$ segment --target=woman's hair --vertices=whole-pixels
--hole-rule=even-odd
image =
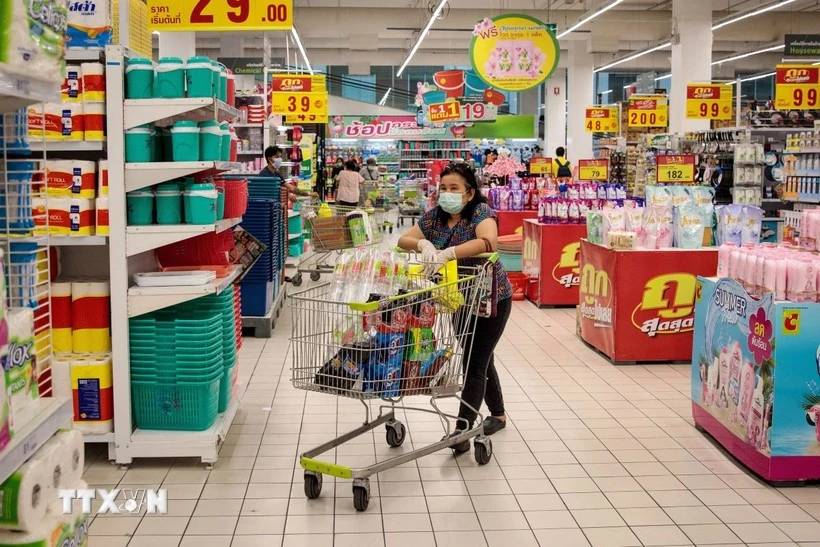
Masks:
[[[468,191],[473,190],[474,194],[470,201],[466,203],[461,213],[461,218],[471,220],[477,206],[483,203],[487,203],[487,199],[480,191],[480,186],[474,170],[467,163],[451,163],[441,172],[441,179],[450,174],[456,174],[465,180]],[[438,218],[444,223],[450,218],[450,214],[444,211],[441,207],[437,207]]]
[[[345,168],[348,170],[358,170],[358,167],[355,161],[352,160],[348,160],[345,164]]]
[[[373,166],[377,165],[377,161],[376,158],[372,157],[369,157],[366,162],[368,166]]]

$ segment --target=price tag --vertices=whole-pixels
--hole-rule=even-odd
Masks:
[[[632,96],[629,100],[628,119],[628,127],[667,127],[668,123],[668,105],[665,100]]]
[[[733,87],[729,85],[687,84],[686,119],[694,119],[727,120],[732,119],[732,103]]]
[[[328,94],[325,92],[311,92],[307,93],[285,92],[273,92],[271,104],[272,106],[272,113],[286,116],[288,120],[310,123],[327,123],[328,119]]]
[[[275,92],[322,92],[326,91],[326,75],[303,75],[277,74],[272,77],[272,90]]]
[[[776,71],[775,108],[779,110],[787,110],[794,109],[799,110],[814,109],[820,106],[820,67],[812,65],[777,65]]]
[[[619,131],[619,116],[617,107],[602,106],[586,107],[585,120],[585,128],[586,132],[591,132],[614,133]]]
[[[428,113],[430,121],[434,123],[447,121],[458,120],[461,118],[461,106],[459,102],[453,101],[448,101],[450,102],[438,103],[429,105]]]
[[[166,31],[245,31],[290,30],[293,26],[293,0],[147,0],[149,30]]]
[[[532,158],[529,163],[529,173],[535,175],[541,175],[550,174],[552,170],[552,158]]]
[[[694,182],[695,176],[696,156],[691,154],[685,155],[660,155],[656,157],[657,171],[657,183],[690,183]]]
[[[594,159],[592,160],[578,160],[579,174],[579,179],[582,180],[597,181],[608,180],[609,177],[608,172],[608,160],[604,159]]]

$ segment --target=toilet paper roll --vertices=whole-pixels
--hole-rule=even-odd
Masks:
[[[71,364],[73,360],[73,354],[67,353],[55,353],[52,358],[52,397],[65,398],[72,397],[71,380]]]
[[[34,224],[33,235],[44,235],[48,234],[48,210],[46,198],[34,197],[32,199],[32,217]]]
[[[98,165],[97,171],[98,185],[98,196],[108,196],[108,185],[109,187],[108,178],[109,173],[108,164],[108,160],[99,160]]]
[[[95,234],[96,219],[95,216],[95,204],[94,199],[78,198],[71,198],[70,211],[70,236],[89,236]]]
[[[47,160],[46,165],[46,175],[48,194],[55,196],[70,196],[90,199],[95,197],[96,191],[96,163],[92,161],[70,160]]]
[[[0,70],[59,85],[63,68],[63,52],[65,45],[64,33],[68,16],[67,3],[63,0],[59,0],[45,4],[15,1],[2,3],[3,15],[3,30],[4,38],[0,46]]]
[[[81,67],[78,65],[66,65],[66,77],[61,88],[61,98],[63,103],[72,102],[83,102],[82,76]]]
[[[64,522],[63,515],[56,515],[48,513],[33,531],[23,532],[8,531],[4,530],[0,531],[0,547],[56,547],[65,544],[61,542],[55,542],[59,538],[68,538],[73,537],[73,525],[67,530],[63,530],[66,526]]]
[[[36,363],[34,343],[34,311],[30,308],[10,308],[7,315],[9,337],[8,352],[0,358],[5,373],[8,397],[10,401],[12,427],[16,430],[22,429],[36,415],[38,407],[39,391],[36,372]]]
[[[73,352],[72,339],[71,283],[65,282],[56,282],[51,284],[51,297],[50,302],[53,349],[55,353]]]
[[[110,290],[108,282],[73,282],[72,287],[72,307],[73,351],[78,352],[107,352],[111,350],[110,331]]]
[[[84,109],[83,122],[85,133],[85,141],[101,141],[105,140],[105,103],[94,103],[84,102]]]
[[[84,463],[84,443],[82,433],[74,430],[61,430],[45,443],[37,452],[33,458],[46,464],[48,487],[51,491],[48,500],[52,500],[57,497],[58,490],[62,488],[68,488],[81,481]]]
[[[42,525],[50,499],[46,497],[49,490],[48,484],[49,478],[47,468],[42,461],[32,459],[23,465],[4,482],[0,486],[0,530],[36,531]]]
[[[82,103],[63,103],[62,108],[62,129],[63,137],[67,140],[80,141],[84,139],[84,107]]]
[[[97,235],[110,235],[109,218],[109,198],[106,196],[101,196],[96,199],[96,231]]]
[[[49,234],[56,236],[67,236],[70,234],[71,222],[70,215],[71,201],[71,197],[60,197],[50,196],[47,199],[48,215],[48,228]]]
[[[75,358],[71,363],[71,382],[74,404],[74,429],[84,433],[101,434],[113,431],[113,381],[112,360],[110,354],[94,354],[80,358]]]
[[[45,140],[64,140],[62,122],[63,107],[62,103],[41,103],[28,107],[28,138],[33,141],[38,142]]]
[[[52,517],[60,519],[63,523],[71,526],[76,529],[76,524],[83,522],[87,519],[88,515],[82,512],[82,500],[71,500],[71,507],[69,512],[65,511],[63,499],[58,498],[50,503],[47,509],[47,519]],[[84,490],[89,488],[88,484],[81,480],[76,482],[67,484],[64,488],[78,490]],[[56,547],[75,546],[79,547],[87,545],[78,539],[78,542],[67,544],[58,543]],[[0,543],[0,547],[2,547],[2,543]]]
[[[85,102],[104,102],[106,98],[105,93],[105,69],[103,63],[82,63],[81,68],[83,80],[83,98]]]

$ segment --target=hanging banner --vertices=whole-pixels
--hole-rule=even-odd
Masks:
[[[415,103],[418,108],[418,124],[424,126],[439,124],[469,124],[475,122],[488,122],[496,120],[498,116],[498,108],[507,100],[505,94],[488,86],[475,72],[462,70],[447,70],[436,72],[433,76],[433,83],[419,83]]]
[[[418,125],[416,116],[346,116],[334,115],[329,122],[330,138],[355,139],[385,139],[422,140],[442,138],[452,138],[455,134],[451,131],[457,128],[435,127],[426,127]]]
[[[816,34],[786,34],[784,38],[784,46],[783,58],[808,58],[815,59],[820,58],[820,35]]]
[[[552,158],[546,157],[540,158],[534,158],[530,159],[529,164],[529,173],[533,175],[543,175],[550,174],[552,169]]]
[[[579,180],[592,181],[605,181],[609,179],[608,168],[609,170],[609,161],[606,159],[582,159],[578,161],[579,176],[578,176]]]
[[[657,183],[694,183],[697,158],[694,154],[686,154],[684,155],[659,155],[656,157],[657,173]]]
[[[548,24],[527,15],[519,14],[507,14],[491,18],[485,18],[474,26],[470,48],[470,59],[474,71],[488,86],[505,91],[521,91],[535,87],[545,81],[558,65],[560,50],[555,34]]]
[[[703,84],[694,83],[687,84],[686,119],[732,120],[733,106],[733,86],[729,84]]]
[[[790,64],[792,65],[777,65],[776,69],[775,92],[775,108],[779,110],[804,110],[817,108],[820,104],[818,97],[820,93],[820,66]]]
[[[585,109],[585,128],[586,132],[615,133],[619,131],[620,122],[618,108],[611,106],[592,106]]]
[[[644,96],[634,95],[629,98],[628,115],[628,125],[631,127],[659,127],[666,128],[668,125],[668,102],[666,96]]]
[[[148,29],[154,31],[252,31],[292,30],[293,25],[293,0],[166,0],[147,0],[148,14]]]

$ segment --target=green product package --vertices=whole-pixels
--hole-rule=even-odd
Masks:
[[[368,242],[367,232],[365,224],[365,220],[361,215],[354,212],[349,214],[347,218],[348,227],[350,232],[351,240],[355,246],[364,245]]]
[[[0,5],[0,68],[19,74],[33,77],[44,80],[55,80],[55,73],[61,77],[65,72],[65,64],[63,58],[68,17],[67,0],[4,0]]]
[[[23,477],[22,472],[18,471],[13,474],[4,482],[0,486],[0,526],[9,527],[14,527],[19,524],[18,503],[20,495]]]

